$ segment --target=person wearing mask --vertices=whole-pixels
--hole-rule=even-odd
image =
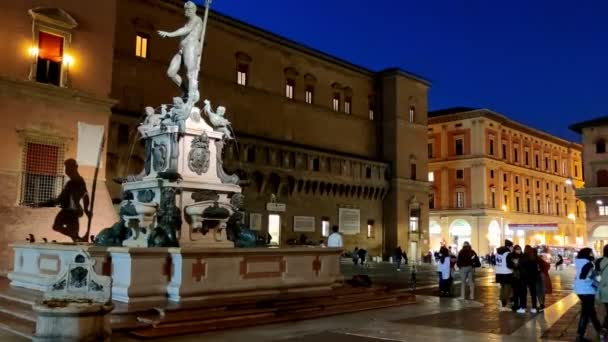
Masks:
[[[549,275],[549,271],[551,266],[543,257],[538,255],[538,251],[534,248],[535,255],[536,255],[539,267],[539,276],[536,285],[537,289],[538,305],[538,312],[543,312],[545,308],[545,294],[552,294],[552,285],[551,280]]]
[[[504,246],[497,249],[497,252],[495,256],[495,261],[496,265],[495,269],[496,277],[495,279],[496,283],[500,284],[501,289],[500,290],[499,311],[511,311],[508,307],[509,301],[511,297],[512,287],[511,289],[512,279],[512,265],[508,263],[509,256],[513,247],[513,243],[507,239]]]
[[[450,251],[445,247],[440,248],[440,257],[437,270],[439,275],[440,281],[440,296],[449,296],[451,291],[450,290],[450,286],[449,282],[451,274],[450,267]]]
[[[606,315],[603,322],[603,328],[605,332],[608,327],[608,245],[605,245],[603,249],[603,257],[596,262],[596,270],[600,276],[599,290],[599,299],[604,305],[606,311]]]
[[[474,278],[474,261],[477,256],[476,252],[471,248],[470,242],[464,242],[461,250],[458,254],[457,261],[457,265],[460,270],[461,280],[461,292],[460,299],[467,299],[466,290],[467,284],[470,289],[470,299],[473,300],[474,298],[474,291],[475,287]]]
[[[602,341],[605,333],[597,317],[595,309],[595,298],[597,290],[596,279],[596,273],[593,262],[594,259],[592,250],[589,248],[583,248],[578,253],[575,263],[575,268],[574,291],[578,296],[581,303],[581,311],[578,324],[576,341],[590,341],[584,337],[590,319],[599,336]]]
[[[527,291],[530,291],[532,306],[530,312],[533,314],[537,313],[537,283],[540,276],[538,259],[533,249],[530,245],[526,245],[524,251],[523,255],[520,259],[519,264],[521,287],[519,302],[519,307],[517,311],[519,313],[526,313],[527,305]]]
[[[520,260],[523,255],[522,248],[518,245],[513,246],[513,252],[509,255],[507,263],[511,266],[513,271],[512,282],[511,286],[513,291],[513,302],[512,311],[518,311],[521,307],[521,299],[522,285],[523,287],[521,276]]]

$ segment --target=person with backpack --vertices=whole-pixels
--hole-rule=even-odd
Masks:
[[[499,307],[499,311],[511,311],[508,307],[512,292],[512,286],[511,288],[512,281],[513,267],[509,257],[513,247],[513,242],[507,239],[504,246],[498,248],[495,257],[495,261],[496,265],[495,269],[496,277],[495,279],[496,283],[500,284],[500,299],[498,303]]]
[[[576,271],[573,290],[578,296],[581,303],[581,311],[578,324],[576,342],[590,341],[584,337],[590,319],[601,340],[605,335],[605,331],[599,321],[595,309],[595,299],[598,287],[597,276],[593,262],[594,259],[592,250],[589,248],[584,248],[579,251],[575,260],[575,269]]]
[[[596,270],[600,276],[600,281],[599,285],[598,294],[599,299],[604,305],[606,311],[606,315],[603,322],[602,326],[605,333],[608,328],[608,245],[605,245],[603,249],[603,257],[596,262]]]
[[[475,287],[474,278],[474,269],[481,266],[479,259],[475,251],[471,247],[470,242],[464,242],[461,250],[458,254],[457,261],[457,265],[460,270],[461,280],[461,292],[460,299],[467,299],[466,290],[467,284],[470,289],[469,293],[470,295],[470,299],[473,300],[474,298]]]

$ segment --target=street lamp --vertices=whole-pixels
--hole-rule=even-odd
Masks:
[[[64,85],[65,87],[69,87],[69,70],[71,65],[73,65],[74,61],[74,60],[73,56],[66,54],[63,57],[63,63],[66,68],[65,73],[65,80]]]
[[[33,80],[35,76],[35,65],[36,65],[39,53],[39,48],[34,46],[33,46],[28,49],[28,53],[31,58],[31,64],[30,69],[29,80]]]

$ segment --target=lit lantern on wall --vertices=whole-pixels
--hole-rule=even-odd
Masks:
[[[64,54],[63,56],[63,60],[62,62],[65,67],[65,80],[64,84],[67,88],[69,85],[69,72],[70,66],[72,66],[74,62],[74,57],[68,54]]]

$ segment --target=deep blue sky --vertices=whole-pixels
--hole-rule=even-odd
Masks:
[[[376,0],[372,1],[354,0],[213,0],[212,9],[373,70],[396,66],[423,76],[432,82],[429,98],[430,110],[456,106],[485,107],[504,114],[518,121],[570,140],[579,141],[578,135],[568,130],[568,124],[608,113],[608,0],[507,0]]]

